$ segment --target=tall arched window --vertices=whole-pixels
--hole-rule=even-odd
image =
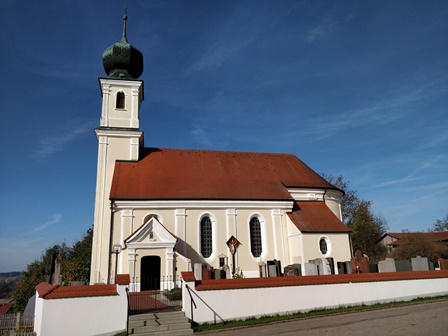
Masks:
[[[124,109],[125,107],[125,96],[124,92],[121,92],[121,91],[117,93],[116,100],[116,109]]]
[[[250,220],[250,234],[251,252],[254,257],[260,257],[262,250],[261,229],[260,222],[258,218],[253,216]]]
[[[212,223],[210,217],[206,216],[201,219],[200,226],[201,249],[201,253],[204,258],[208,258],[211,256],[212,252]]]

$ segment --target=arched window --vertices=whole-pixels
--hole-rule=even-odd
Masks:
[[[212,223],[210,217],[206,216],[201,219],[200,226],[200,235],[201,243],[200,245],[201,253],[204,258],[208,258],[211,256],[212,252]]]
[[[261,229],[260,222],[258,218],[253,216],[250,220],[250,236],[251,252],[254,257],[260,257],[262,250]]]
[[[125,107],[125,96],[124,92],[121,92],[121,91],[117,93],[116,100],[116,109],[124,109]]]
[[[321,238],[319,242],[319,246],[320,250],[323,255],[326,255],[328,251],[328,247],[327,240],[325,238]]]

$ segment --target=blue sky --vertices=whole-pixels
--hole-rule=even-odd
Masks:
[[[317,172],[343,176],[360,197],[372,201],[374,211],[386,218],[390,231],[425,230],[448,212],[448,1],[241,1],[208,1],[128,0],[128,40],[143,53],[145,96],[141,112],[141,128],[145,133],[145,146],[157,147],[294,153]],[[2,122],[0,174],[0,272],[23,270],[51,244],[65,242],[72,245],[92,225],[96,172],[97,142],[93,129],[99,125],[101,99],[98,78],[105,76],[101,61],[103,49],[121,38],[124,1],[25,1],[1,0],[0,5],[0,69],[2,74],[0,108]]]

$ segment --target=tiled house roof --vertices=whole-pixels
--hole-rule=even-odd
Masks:
[[[336,233],[338,232],[343,233],[347,233],[351,231],[346,225],[342,223],[326,205],[324,202],[316,202],[295,202],[292,212],[287,215],[297,228],[303,233],[314,233],[321,232]]]
[[[429,240],[436,241],[448,242],[448,231],[441,231],[439,232],[408,232],[392,233],[390,232],[385,234],[383,237],[387,235],[391,237],[397,239],[388,244],[393,246],[398,245],[402,243],[402,239],[404,239],[409,236],[415,234],[422,234],[426,236]]]
[[[139,162],[116,161],[110,195],[111,199],[128,199],[199,200],[203,199],[230,200],[293,200],[286,188],[301,188],[338,189],[325,180],[295,156],[291,154],[278,154],[191,150],[148,148],[142,148]]]

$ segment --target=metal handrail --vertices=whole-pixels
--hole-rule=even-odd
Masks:
[[[129,328],[129,323],[130,307],[129,293],[129,289],[127,286],[125,290],[126,291],[127,303],[127,313],[126,330],[126,335],[128,336]]]
[[[197,306],[193,298],[189,288],[188,284],[185,283],[186,288],[190,297],[190,304],[191,320],[190,325],[191,323],[191,328],[193,328],[194,319],[193,318],[193,304],[196,310],[197,308]]]

